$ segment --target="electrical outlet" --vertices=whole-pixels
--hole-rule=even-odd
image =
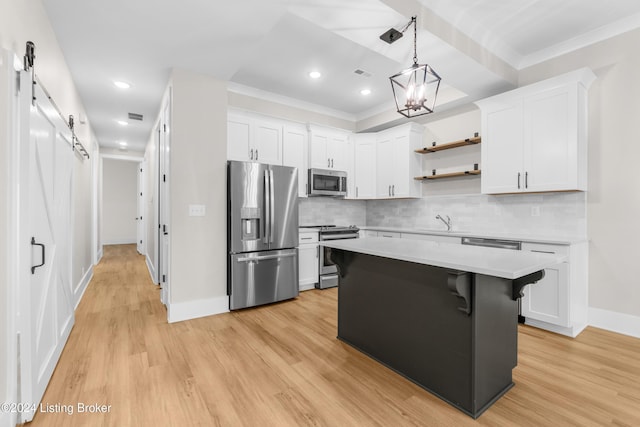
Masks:
[[[205,205],[189,205],[189,216],[205,216]]]
[[[539,217],[540,215],[540,207],[538,206],[532,206],[531,209],[531,216],[534,217]]]

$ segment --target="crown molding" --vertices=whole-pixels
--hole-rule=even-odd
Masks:
[[[538,51],[523,58],[517,66],[518,71],[526,68],[574,51],[636,29],[640,27],[640,13],[622,19],[610,24],[601,27],[566,41]]]
[[[232,82],[228,82],[228,91],[242,95],[248,96],[267,101],[276,103],[295,108],[297,108],[324,115],[344,120],[350,121],[355,123],[357,119],[356,115],[325,107],[315,104],[255,88]]]

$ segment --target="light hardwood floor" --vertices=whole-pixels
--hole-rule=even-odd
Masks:
[[[640,340],[590,327],[575,340],[522,325],[519,334],[519,365],[514,371],[515,386],[476,421],[336,339],[337,289],[306,291],[293,301],[168,325],[157,287],[150,281],[143,257],[137,254],[134,245],[109,246],[76,313],[76,323],[42,402],[76,406],[78,402],[111,405],[110,413],[102,414],[37,413],[31,426],[321,426],[578,426],[615,425],[640,426]]]

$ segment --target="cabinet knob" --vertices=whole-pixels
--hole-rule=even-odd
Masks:
[[[254,153],[253,155],[254,150],[252,149],[250,149],[250,160],[253,160]]]

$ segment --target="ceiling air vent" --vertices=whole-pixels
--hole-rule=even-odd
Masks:
[[[134,113],[128,113],[128,118],[132,120],[136,120],[141,121],[143,120],[143,116],[142,114]]]
[[[357,69],[353,72],[356,74],[360,75],[364,77],[371,77],[372,75],[372,74],[361,69]]]

